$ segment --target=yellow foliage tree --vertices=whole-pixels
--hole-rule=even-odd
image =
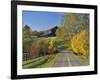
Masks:
[[[71,40],[71,46],[73,51],[77,54],[82,55],[86,57],[90,56],[89,55],[89,36],[88,31],[85,30],[79,33],[74,36],[73,37]]]

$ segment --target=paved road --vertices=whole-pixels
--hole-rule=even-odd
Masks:
[[[75,56],[74,54],[68,51],[63,51],[62,53],[61,51],[61,56],[59,60],[55,63],[54,67],[60,67],[73,66],[85,66],[85,64],[81,63]]]

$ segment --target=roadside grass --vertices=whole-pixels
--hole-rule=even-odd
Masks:
[[[29,68],[33,68],[37,67],[37,66],[42,64],[46,62],[47,61],[49,56],[47,55],[45,56],[44,56],[31,60],[27,61],[23,63],[23,68],[25,69]]]
[[[42,56],[42,57],[35,58],[25,61],[22,62],[23,66],[24,65],[35,62],[36,61],[40,60],[44,57],[46,56]]]
[[[38,67],[38,68],[42,68],[53,67],[56,62],[57,62],[61,55],[60,53],[55,53],[57,54],[53,55],[53,58],[51,55],[51,59],[50,57],[47,62],[39,66]]]
[[[83,56],[79,55],[75,55],[76,58],[82,63],[86,65],[89,65],[90,61],[89,63],[89,59],[88,59]]]

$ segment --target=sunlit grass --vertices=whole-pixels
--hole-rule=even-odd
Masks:
[[[82,63],[86,65],[89,65],[90,62],[88,61],[90,60],[85,57],[81,55],[75,55],[78,60]]]
[[[54,65],[59,59],[61,55],[60,53],[55,53],[57,54],[53,55],[53,58],[51,58],[44,64],[37,67],[45,68],[48,67],[53,67]],[[51,55],[51,57],[52,57],[52,56]]]

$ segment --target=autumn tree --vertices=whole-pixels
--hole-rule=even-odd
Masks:
[[[59,41],[64,41],[64,34],[63,36],[64,32],[64,28],[63,27],[59,27],[56,31],[56,39]]]
[[[79,33],[74,36],[73,37],[71,40],[71,45],[72,49],[76,54],[85,56],[86,57],[90,56],[89,55],[89,35],[88,31],[85,30]]]
[[[65,13],[64,18],[63,16],[63,21],[61,27],[58,28],[56,32],[57,39],[61,41],[62,42],[67,43],[67,47],[68,47],[70,43],[69,42],[71,38],[74,33],[74,28],[76,24],[77,17],[76,14],[72,13]]]
[[[63,19],[63,21],[61,27],[58,28],[56,32],[56,35],[57,39],[67,44],[67,47],[70,47],[71,46],[70,43],[71,38],[75,35],[83,30],[87,30],[88,32],[89,28],[89,14],[85,14],[75,13],[65,13]]]
[[[48,53],[51,54],[56,53],[57,43],[57,42],[55,39],[51,39],[49,42]]]
[[[56,48],[57,47],[56,40],[52,39],[49,41],[49,48]]]

